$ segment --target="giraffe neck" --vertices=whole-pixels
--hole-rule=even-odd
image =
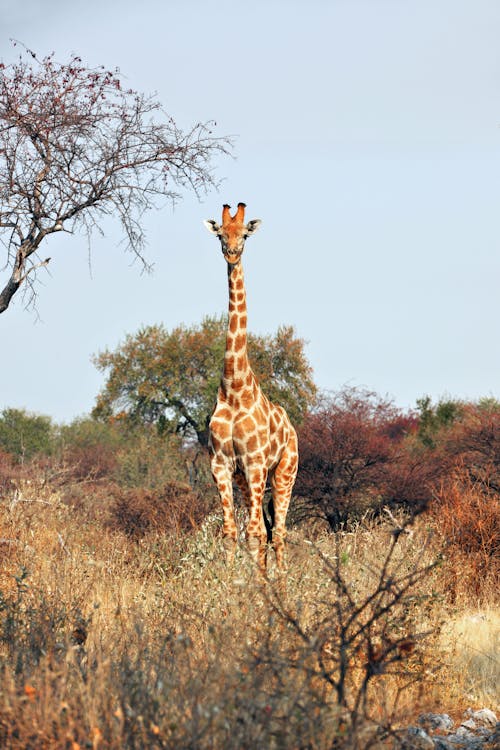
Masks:
[[[241,261],[234,266],[228,265],[229,304],[228,317],[228,324],[224,362],[223,379],[223,387],[226,392],[230,390],[239,390],[248,385],[247,379],[251,371],[247,353],[247,309],[243,270]]]

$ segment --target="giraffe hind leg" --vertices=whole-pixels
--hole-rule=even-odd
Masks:
[[[251,505],[251,496],[245,476],[242,472],[237,472],[234,477],[235,482],[241,491],[246,508],[250,511]],[[273,499],[271,495],[268,503],[267,514],[263,509],[263,516],[264,524],[266,529],[267,541],[270,544],[272,540],[272,530],[274,523],[274,514]]]
[[[275,551],[277,568],[282,571],[285,567],[286,518],[298,467],[298,458],[295,433],[285,449],[279,463],[274,472],[271,481],[273,500],[274,522],[272,543]]]
[[[255,527],[254,523],[250,522],[247,529],[248,539],[248,548],[252,557],[257,563],[261,571],[267,569],[267,551],[262,540],[262,535],[256,536],[253,534],[251,529]],[[234,476],[234,480],[236,484],[241,491],[244,503],[252,519],[252,499],[251,494],[246,477],[241,471],[237,471]],[[271,542],[272,526],[262,508],[262,515],[266,531],[267,541]]]
[[[267,510],[263,507],[263,518],[266,531],[267,543],[271,545],[272,539],[272,532],[274,524],[274,501],[271,493],[267,502]],[[237,472],[234,478],[237,485],[242,493],[245,504],[249,511],[251,507],[251,500],[250,491],[245,477],[242,472]]]

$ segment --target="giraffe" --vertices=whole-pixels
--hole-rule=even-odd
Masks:
[[[273,404],[263,393],[253,372],[247,354],[247,315],[246,296],[241,259],[246,239],[258,229],[262,221],[254,220],[244,223],[245,204],[240,202],[233,217],[228,204],[223,204],[222,225],[213,220],[204,221],[205,226],[219,238],[227,265],[229,292],[228,324],[223,369],[216,405],[209,425],[209,445],[212,473],[220,495],[223,511],[223,542],[228,562],[232,562],[236,550],[237,536],[233,499],[233,479],[240,489],[249,511],[247,530],[248,548],[262,574],[266,575],[266,556],[267,542],[271,541],[275,552],[277,568],[283,570],[285,562],[285,520],[297,472],[298,460],[297,436],[286,412],[281,406]],[[270,522],[263,512],[263,500],[268,479],[271,486],[272,499],[269,504]]]

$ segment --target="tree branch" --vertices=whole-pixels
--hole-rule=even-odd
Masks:
[[[193,190],[197,196],[216,185],[211,164],[217,154],[229,155],[232,144],[230,138],[213,138],[209,124],[197,124],[186,132],[180,130],[171,117],[166,116],[155,99],[131,90],[123,90],[118,75],[103,68],[86,68],[75,55],[65,64],[56,63],[51,55],[41,59],[26,49],[17,64],[0,67],[0,237],[7,251],[7,266],[14,267],[11,276],[0,295],[0,312],[6,310],[13,296],[26,281],[32,269],[25,270],[26,262],[44,238],[67,223],[71,233],[78,228],[89,238],[95,229],[100,231],[103,217],[109,215],[119,218],[128,247],[148,266],[143,256],[145,238],[142,220],[145,212],[158,207],[166,198],[176,202],[182,189]]]

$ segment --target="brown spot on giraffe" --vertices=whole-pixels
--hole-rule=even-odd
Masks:
[[[258,447],[258,443],[256,435],[250,434],[247,440],[247,452],[252,453],[256,451]]]
[[[253,393],[254,392],[247,389],[242,393],[241,398],[241,402],[242,406],[246,409],[248,409],[253,405],[255,398]]]
[[[251,416],[246,416],[238,422],[238,430],[244,435],[249,435],[254,432],[256,428],[256,424],[254,420]]]
[[[236,213],[232,217],[228,204],[223,205],[222,224],[212,220],[205,222],[207,228],[219,238],[227,265],[229,292],[229,314],[224,367],[216,406],[211,420],[209,445],[212,472],[220,494],[224,517],[223,526],[224,545],[229,562],[233,559],[237,540],[237,531],[234,513],[232,486],[233,478],[241,489],[250,517],[247,527],[248,546],[262,573],[266,573],[266,545],[268,537],[262,506],[267,479],[271,483],[274,523],[272,538],[278,569],[284,568],[285,535],[285,520],[297,471],[298,457],[296,433],[284,409],[270,402],[259,387],[247,357],[247,318],[246,297],[241,259],[246,238],[254,233],[260,224],[260,219],[244,223],[245,204],[239,203]]]
[[[217,420],[213,426],[213,430],[219,439],[224,439],[229,437],[231,433],[231,425],[229,421],[225,421]]]
[[[235,336],[234,343],[234,352],[241,352],[246,351],[246,333],[241,333]],[[241,321],[239,321],[238,328],[241,328]]]

